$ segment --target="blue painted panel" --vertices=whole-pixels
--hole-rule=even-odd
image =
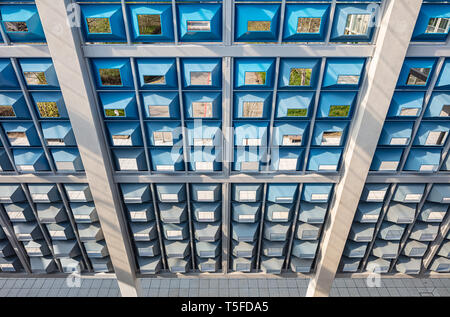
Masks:
[[[450,94],[442,92],[435,92],[437,93],[433,93],[430,99],[429,104],[426,110],[425,109],[424,117],[427,118],[448,118],[450,115],[449,111],[444,111],[444,106],[446,105],[450,105]]]
[[[213,58],[205,58],[199,59],[191,58],[187,58],[181,60],[181,67],[183,75],[183,87],[190,89],[220,89],[222,85],[222,64],[221,59]],[[198,82],[193,80],[194,79],[193,75],[198,74],[203,75],[199,73],[209,73],[208,78],[206,78],[204,74],[202,80]],[[203,79],[206,79],[205,83],[209,84],[203,84]]]
[[[185,119],[191,119],[214,120],[221,120],[222,116],[222,96],[220,92],[187,92],[183,94],[184,101],[185,115]],[[204,112],[205,116],[194,116],[194,111],[193,107],[194,103],[199,103],[204,105],[204,107],[210,107],[205,104],[211,104],[211,113],[209,118],[207,109]]]
[[[333,184],[305,184],[303,187],[302,200],[308,202],[315,203],[319,202],[324,203],[328,202],[329,199],[331,194],[331,190],[333,189]]]
[[[153,171],[158,171],[158,165],[169,166],[173,166],[175,171],[184,171],[184,164],[182,152],[182,148],[175,147],[169,148],[164,148],[158,147],[160,148],[154,148],[150,149],[152,168]]]
[[[270,114],[272,105],[272,92],[238,92],[234,94],[234,119],[244,119],[248,120],[257,119],[259,120],[264,119],[268,120],[270,118]],[[246,117],[244,111],[244,104],[248,102],[252,103],[256,102],[263,103],[262,108],[262,113],[261,117]]]
[[[283,32],[283,40],[287,42],[302,41],[324,41],[327,28],[330,5],[328,4],[286,4],[284,29]],[[298,22],[299,18],[321,18],[320,25],[318,32],[314,33],[298,33]]]
[[[379,11],[379,4],[337,4],[336,7],[335,14],[331,36],[330,40],[334,42],[356,41],[363,42],[367,42],[371,41],[373,33],[374,33],[375,25],[374,21],[377,11]],[[365,30],[364,34],[351,34],[351,29],[347,29],[347,22],[350,14],[365,15],[369,15],[369,22]],[[349,30],[349,34],[345,34],[347,30]]]
[[[293,203],[295,200],[297,194],[298,184],[268,184],[267,191],[267,201],[273,202],[276,203]]]
[[[0,116],[1,119],[30,119],[30,116],[25,99],[22,93],[14,92],[8,93],[0,93],[0,104],[6,106],[11,106],[15,114],[15,117],[5,116]]]
[[[336,149],[332,148],[322,149],[312,148],[310,152],[309,160],[307,170],[310,171],[331,172],[335,172],[338,168],[342,151],[342,149]]]
[[[51,59],[43,58],[30,59],[26,58],[27,59],[19,59],[19,63],[22,70],[23,76],[28,88],[33,89],[43,89],[58,88],[59,85],[56,73]],[[36,79],[36,75],[28,73],[37,73],[41,73],[45,78],[46,84],[42,81],[39,85],[34,79]]]
[[[239,42],[273,42],[277,41],[279,30],[279,18],[280,4],[237,4],[236,7],[235,36],[235,40]],[[266,31],[248,31],[248,23],[252,21],[259,21],[270,22],[270,30]]]
[[[281,119],[307,119],[310,115],[310,110],[314,100],[314,92],[278,92],[277,95],[276,114],[276,118]],[[306,113],[302,116],[302,111],[294,111],[297,109],[306,109]]]
[[[342,146],[345,142],[347,132],[347,128],[349,123],[346,121],[336,122],[322,121],[318,121],[315,125],[313,138],[312,139],[311,145],[318,146]],[[329,132],[341,132],[342,134],[340,138],[340,142],[333,143],[331,144],[323,139],[324,138],[324,134]],[[326,142],[323,145],[322,142]]]
[[[290,122],[274,122],[273,139],[273,145],[278,146],[283,146],[283,140],[284,136],[292,135],[301,136],[301,142],[297,143],[293,145],[285,145],[288,146],[301,146],[306,144],[307,139],[307,134],[308,122],[303,121],[299,122],[295,122],[290,121]]]
[[[140,87],[142,89],[176,89],[178,85],[177,83],[176,66],[174,58],[156,59],[158,58],[151,58],[146,59],[136,59],[137,69]],[[158,81],[150,76],[164,76],[163,80],[160,78]]]
[[[182,146],[182,132],[180,122],[146,122],[147,130],[147,138],[150,142],[148,143],[152,146]],[[172,145],[163,145],[155,143],[154,134],[156,132],[171,132],[172,136]]]
[[[154,4],[136,5],[131,4],[127,5],[128,11],[128,15],[131,16],[130,22],[131,24],[131,30],[132,40],[136,42],[170,42],[174,41],[173,28],[173,17],[172,12],[171,5],[163,4]],[[139,21],[138,17],[141,15],[155,15],[159,16],[160,24],[160,31],[154,31],[155,34],[147,34],[152,32],[144,32],[141,34],[139,26]]]
[[[283,58],[280,63],[279,80],[279,88],[307,89],[315,88],[317,84],[318,75],[320,70],[320,59],[305,59]],[[303,85],[290,85],[291,71],[295,69],[311,69],[311,76],[309,79],[310,81],[308,86],[306,80]]]
[[[134,87],[133,82],[130,63],[129,59],[115,58],[108,59],[92,59],[92,64],[97,87],[100,89],[118,89],[122,88],[126,89],[130,89]],[[111,85],[109,84],[103,83],[100,74],[101,69],[109,70],[110,69],[118,69],[120,73],[120,83]]]
[[[0,11],[2,23],[2,27],[5,32],[8,36],[12,42],[45,42],[45,37],[37,9],[35,5],[20,4],[22,5],[0,5]],[[9,30],[6,26],[7,22],[22,22],[26,23],[27,31],[17,31]]]
[[[234,81],[234,85],[236,89],[242,88],[261,89],[265,89],[273,87],[274,83],[274,78],[275,58],[259,58],[255,59],[247,58],[235,58]],[[265,73],[265,77],[252,76],[253,72],[261,73]],[[254,84],[250,79],[258,77],[258,84]],[[246,76],[251,76],[247,78],[247,84],[246,82]]]
[[[81,12],[82,26],[84,38],[86,42],[126,42],[125,27],[124,29],[122,9],[120,4],[107,4],[109,5],[101,4],[97,4],[93,5],[85,4],[80,6]],[[104,18],[109,20],[109,30],[107,29],[100,33],[89,33],[87,18]]]
[[[317,115],[318,118],[324,118],[343,119],[350,118],[352,115],[356,99],[357,92],[322,92],[320,98],[319,107]],[[350,106],[347,116],[343,112],[343,116],[330,116],[330,110],[331,106]]]
[[[0,59],[0,86],[4,89],[19,89],[19,84],[17,80],[15,72],[9,59]]]
[[[273,148],[271,156],[271,162],[270,166],[271,170],[284,171],[288,172],[289,171],[298,171],[302,169],[303,163],[303,156],[304,150],[299,148]],[[295,160],[296,164],[294,169],[289,163],[289,167],[282,164],[282,160]]]
[[[157,92],[153,93],[142,93],[143,104],[145,117],[147,119],[158,119],[158,120],[166,118],[175,119],[180,119],[180,113],[179,100],[178,93],[174,92]],[[150,116],[150,106],[168,106],[169,117],[159,117],[161,116],[154,117]]]
[[[182,42],[201,42],[205,41],[210,42],[214,42],[221,41],[222,37],[222,6],[219,4],[209,4],[204,3],[200,4],[181,4],[177,6],[179,35]],[[190,30],[188,24],[192,21],[209,21],[210,26],[210,30]]]
[[[397,87],[402,88],[416,88],[425,89],[429,83],[431,77],[437,60],[436,58],[406,58],[402,67],[397,84]],[[408,80],[410,76],[411,69],[422,69],[420,68],[428,69],[428,75],[423,78],[424,84],[419,83],[417,84],[408,84]]]
[[[372,171],[376,171],[393,172],[397,171],[399,161],[400,161],[403,151],[403,149],[397,149],[399,148],[391,149],[385,149],[381,148],[376,150],[374,155],[370,169]],[[381,164],[387,164],[390,166],[384,166]]]
[[[361,58],[348,59],[346,58],[331,58],[327,59],[324,78],[322,85],[323,88],[336,88],[353,89],[357,89],[361,81],[361,78],[363,74],[363,70],[365,63],[365,59]],[[351,76],[358,77],[355,84],[350,83],[344,76]]]
[[[423,4],[416,22],[416,25],[412,35],[412,41],[445,41],[447,37],[448,33],[448,29],[439,29],[433,30],[433,27],[428,28],[429,23],[430,19],[435,18],[450,18],[450,6],[447,4]]]
[[[407,146],[411,140],[412,129],[415,122],[385,122],[380,137],[378,144],[381,145]]]
[[[137,106],[135,94],[131,92],[106,92],[102,93],[99,93],[99,97],[103,110],[103,114],[106,119],[137,119],[138,116],[137,111]],[[113,116],[111,112],[114,112]],[[123,111],[123,117],[121,114]]]
[[[59,92],[32,92],[31,94],[38,116],[42,119],[48,120],[59,119],[68,119],[68,115],[67,111],[62,94]],[[49,117],[46,111],[41,112],[39,109],[39,104],[37,104],[43,102],[52,102],[56,103],[56,105],[58,112],[59,117],[53,112]]]
[[[440,162],[442,151],[441,149],[431,149],[413,148],[410,152],[405,164],[404,170],[409,171],[414,171],[428,173],[436,171]]]
[[[423,106],[425,92],[402,92],[396,91],[398,92],[394,92],[389,110],[387,116],[389,118],[407,117],[413,118],[417,117],[421,114]]]

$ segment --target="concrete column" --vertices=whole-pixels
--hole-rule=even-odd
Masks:
[[[121,292],[122,296],[140,296],[140,286],[139,281],[136,277],[136,267],[125,219],[119,197],[118,189],[113,180],[112,167],[101,128],[101,119],[98,114],[95,96],[90,80],[88,64],[82,55],[80,33],[77,27],[75,17],[78,13],[70,0],[37,0],[36,3],[56,72],[79,149],[104,235]]]

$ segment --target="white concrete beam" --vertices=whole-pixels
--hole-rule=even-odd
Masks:
[[[369,67],[366,80],[361,91],[362,97],[349,136],[348,146],[343,156],[343,172],[341,180],[336,186],[335,198],[332,203],[329,217],[324,225],[325,230],[318,255],[315,274],[311,280],[307,292],[307,296],[328,296],[336,273],[359,200],[362,192],[381,131],[407,50],[412,33],[421,6],[422,0],[388,0],[384,14],[381,21],[374,54]]]
[[[100,221],[122,296],[140,296],[140,284],[136,276],[136,266],[117,187],[113,180],[111,163],[108,156],[108,150],[104,140],[101,128],[101,119],[98,114],[94,94],[89,77],[89,69],[82,54],[78,28],[71,27],[69,23],[68,8],[72,8],[70,0],[37,0],[36,3],[44,30],[49,48],[73,129]]]

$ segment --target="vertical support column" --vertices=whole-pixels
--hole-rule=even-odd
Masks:
[[[318,256],[315,275],[311,280],[307,292],[307,296],[328,296],[336,273],[359,200],[371,163],[397,81],[421,5],[422,0],[388,0],[387,7],[381,22],[380,28],[372,61],[367,74],[368,79],[362,87],[362,96],[352,129],[349,134],[349,145],[343,156],[343,164],[342,177],[335,189],[335,197],[332,203],[329,217],[325,225],[325,230]]]
[[[108,155],[108,150],[101,131],[101,122],[96,108],[95,96],[90,83],[87,64],[83,57],[81,49],[81,42],[78,30],[69,24],[68,10],[73,7],[70,0],[57,1],[51,0],[37,0],[36,3],[44,30],[67,109],[83,162],[100,221],[122,296],[140,296],[140,284],[136,276],[136,266],[117,187],[113,180],[113,170]]]
[[[259,272],[260,268],[261,258],[261,253],[263,236],[264,230],[263,232],[264,227],[265,217],[266,204],[267,196],[267,190],[268,184],[264,183],[263,193],[263,197],[260,222],[259,228],[258,241],[257,245],[256,266],[256,272]]]
[[[229,262],[230,256],[229,251],[231,247],[230,242],[230,210],[231,206],[230,201],[230,192],[231,184],[227,183],[222,183],[222,260],[222,273],[227,274],[229,270]]]

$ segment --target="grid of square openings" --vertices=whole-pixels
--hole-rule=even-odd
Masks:
[[[221,226],[222,214],[222,205],[220,201],[222,196],[221,184],[120,184],[133,239],[140,273],[145,274],[154,274],[164,271],[175,273],[185,273],[194,271],[207,272],[217,272],[221,270],[222,236]]]
[[[236,172],[281,171],[297,171],[334,172],[339,169],[341,155],[346,142],[346,133],[357,103],[358,92],[364,71],[365,58],[330,58],[322,63],[320,59],[281,59],[277,71],[275,58],[236,58],[234,62],[233,120],[234,136],[234,161],[231,168]],[[182,134],[183,120],[186,131],[187,161],[188,171],[209,172],[221,171],[222,119],[222,64],[220,59],[180,59],[181,75],[177,71],[177,61],[173,58],[135,59],[137,89],[136,93],[132,75],[133,68],[129,59],[98,59],[92,59],[94,75],[107,132],[117,171],[147,171],[147,156],[152,171],[169,173],[185,170]],[[269,148],[273,158],[268,165],[265,159]],[[269,135],[272,128],[271,116],[274,102],[273,136]],[[309,159],[304,163],[305,149],[309,149]],[[275,75],[278,71],[279,76],[275,95]],[[318,83],[321,71],[323,79]],[[272,144],[268,145],[271,136]]]
[[[320,240],[322,228],[328,209],[328,205],[333,188],[333,184],[232,184],[231,220],[230,269],[237,272],[262,272],[270,274],[279,274],[287,270],[299,273],[307,273],[313,270],[316,253]]]
[[[233,117],[234,139],[234,155],[233,170],[244,172],[272,171],[287,172],[303,171],[322,172],[336,172],[339,168],[341,156],[346,140],[346,134],[356,106],[359,87],[364,70],[365,58],[349,58],[309,59],[281,58],[279,63],[273,58],[235,58],[234,70]],[[268,152],[272,153],[269,163],[266,158]]]
[[[33,1],[23,1],[22,3],[14,4],[0,4],[0,22],[3,33],[0,37],[0,42],[13,43],[41,44],[46,42],[44,33],[36,6]]]
[[[450,186],[446,184],[366,184],[361,197],[342,257],[340,267],[340,272],[365,272],[418,274],[424,269],[432,270],[436,272],[449,272],[448,249],[445,255],[446,244],[445,240],[441,247],[442,252],[428,268],[423,268],[423,259],[432,242],[436,239],[441,228],[441,224],[448,216],[450,204]]]
[[[25,250],[26,260],[30,265],[32,273],[48,273],[61,272],[70,273],[77,271],[84,273],[89,272],[112,272],[112,267],[95,208],[89,188],[87,184],[31,184],[27,185],[11,184],[1,184],[0,189],[0,198],[1,206],[0,211],[11,226],[13,239]],[[8,267],[15,266],[15,262],[11,261]]]
[[[134,90],[130,59],[93,59],[92,62],[100,101],[116,168],[121,171],[139,171],[148,170],[147,159],[152,171],[167,173],[186,170],[186,165],[189,171],[213,172],[222,170],[221,147],[222,137],[221,133],[222,105],[222,68],[221,59],[180,59],[181,75],[177,71],[177,61],[173,58],[165,59],[135,59],[138,88]],[[184,140],[189,153],[183,153]],[[183,140],[183,127],[187,131]],[[186,154],[188,161],[183,158]]]
[[[450,170],[450,163],[447,157],[448,149],[450,145],[448,136],[450,129],[450,83],[448,79],[450,75],[450,61],[446,58],[441,65],[436,58],[406,58],[398,80],[397,87],[394,93],[388,113],[371,166],[371,172],[395,172],[400,171],[426,173],[441,173]]]
[[[285,9],[285,16],[281,19],[282,5],[281,1],[254,1],[247,3],[240,1],[234,6],[234,42],[277,42],[281,30],[283,42],[325,42],[327,34],[328,26],[332,22],[332,30],[330,36],[331,42],[368,42],[372,40],[375,27],[374,21],[379,10],[381,1],[373,0],[355,0],[351,3],[338,0],[332,18],[331,1],[323,1],[319,3],[292,3],[288,0]],[[170,3],[160,3],[158,1],[150,4],[133,2],[125,5],[126,18],[130,32],[130,40],[135,43],[162,42],[175,42],[175,31],[180,42],[222,42],[223,26],[223,1],[177,1],[174,9]],[[86,42],[98,43],[107,42],[123,43],[127,42],[123,12],[121,4],[115,4],[88,3],[79,0],[81,10],[80,17],[83,35]]]
[[[26,173],[43,172],[53,170],[64,173],[83,172],[84,169],[63,99],[54,67],[50,59],[0,59],[0,113],[1,137],[3,141],[0,157],[0,169],[5,172],[14,170],[14,165],[19,172]],[[11,151],[12,161],[10,161],[6,152],[6,148]],[[19,75],[16,77],[16,69]]]

